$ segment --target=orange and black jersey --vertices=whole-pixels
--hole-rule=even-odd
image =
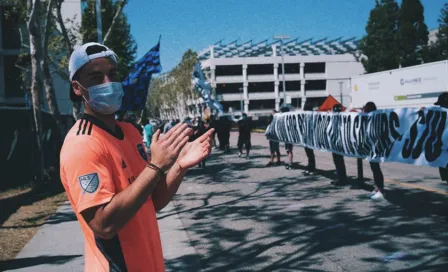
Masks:
[[[115,133],[108,129],[101,121],[90,115],[85,115],[77,121],[66,137],[61,152],[61,180],[80,224],[85,238],[85,271],[165,271],[160,238],[156,215],[151,196],[136,214],[119,232],[117,236],[110,240],[105,240],[95,236],[93,232],[80,214],[86,209],[108,203],[115,195],[128,187],[143,170],[146,166],[148,158],[139,133],[132,124],[118,122]]]

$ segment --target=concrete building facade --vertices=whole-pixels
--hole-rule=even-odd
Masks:
[[[358,41],[354,38],[346,39],[339,38],[334,40],[323,39],[316,41],[311,40],[299,41],[298,39],[286,42],[281,46],[280,41],[271,42],[265,41],[255,44],[251,42],[240,44],[234,42],[227,44],[218,43],[211,46],[199,54],[201,65],[213,89],[214,96],[224,107],[225,111],[231,110],[238,113],[245,112],[254,115],[264,115],[280,108],[284,100],[296,108],[303,108],[307,105],[313,106],[320,105],[328,95],[332,95],[346,106],[350,104],[349,77],[365,73],[362,64],[358,61],[357,50]],[[285,70],[285,92],[283,92],[282,59],[282,47]]]

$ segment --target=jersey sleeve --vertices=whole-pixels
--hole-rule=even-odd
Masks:
[[[109,202],[115,194],[115,188],[112,176],[111,166],[108,161],[108,156],[104,147],[97,140],[90,138],[84,138],[63,151],[67,154],[61,154],[61,160],[63,175],[63,181],[66,185],[69,193],[75,205],[78,213],[92,207],[101,205]]]

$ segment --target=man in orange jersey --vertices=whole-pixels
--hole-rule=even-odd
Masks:
[[[152,138],[151,149],[152,158],[149,162],[139,133],[133,125],[115,120],[114,115],[121,105],[123,92],[117,72],[118,59],[115,53],[105,46],[97,43],[86,43],[72,53],[69,64],[71,84],[70,96],[73,101],[84,101],[84,113],[67,135],[61,151],[61,180],[80,224],[85,238],[85,271],[165,271],[156,213],[168,204],[176,192],[188,168],[195,166],[210,153],[212,129],[191,143],[187,142],[192,132],[185,123],[176,125],[166,134],[160,137],[159,129]]]

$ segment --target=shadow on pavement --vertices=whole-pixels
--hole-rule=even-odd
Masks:
[[[201,270],[199,259],[200,261],[200,256],[196,254],[193,255],[191,254],[187,255],[185,255],[181,257],[173,259],[165,259],[165,266],[167,271],[176,271],[191,272],[195,272],[200,271],[200,268]]]
[[[23,268],[45,264],[63,264],[71,260],[83,256],[81,255],[76,255],[54,256],[48,256],[44,255],[44,256],[25,258],[9,260],[4,261],[0,261],[0,268],[2,271],[7,269],[12,270]]]
[[[201,271],[290,271],[300,269],[304,271],[334,271],[338,270],[355,271],[448,271],[448,256],[445,246],[448,241],[447,224],[448,198],[422,191],[392,189],[386,192],[388,201],[374,203],[358,191],[330,185],[328,179],[335,179],[334,171],[318,171],[317,176],[305,177],[298,171],[295,177],[268,178],[259,173],[260,179],[253,182],[246,181],[247,171],[262,171],[266,162],[254,159],[241,162],[235,155],[235,162],[226,163],[219,154],[212,154],[208,161],[210,165],[205,169],[194,169],[188,173],[189,181],[206,186],[224,185],[228,190],[213,192],[189,192],[176,196],[175,205],[196,250],[200,255]],[[167,262],[167,267],[175,268],[184,260],[175,260]],[[244,182],[250,183],[250,187],[239,190]],[[281,171],[271,166],[269,171]],[[296,169],[306,169],[302,166],[297,165]]]

